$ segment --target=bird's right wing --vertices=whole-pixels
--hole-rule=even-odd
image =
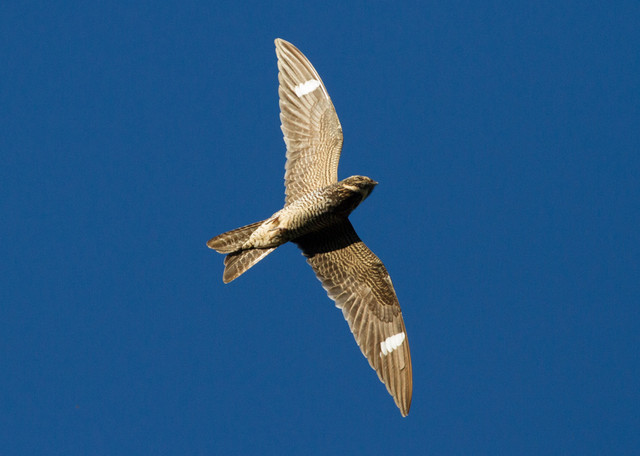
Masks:
[[[287,150],[287,157],[285,177],[285,204],[289,204],[300,196],[338,181],[337,171],[343,140],[342,128],[328,93],[320,77],[308,59],[293,45],[281,39],[275,39],[279,73],[279,93],[282,129]]]
[[[412,367],[408,341],[401,311],[389,274],[381,261],[359,238],[349,221],[344,222],[304,236],[294,241],[301,249],[330,297],[342,311],[361,350],[395,401],[403,416],[408,414],[412,396]]]

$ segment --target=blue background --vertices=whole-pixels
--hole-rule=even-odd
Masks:
[[[395,1],[303,2],[78,2],[8,1],[0,5],[0,368],[0,445],[3,454],[117,455],[126,454],[640,454],[640,184],[640,4],[636,2]],[[206,248],[205,242],[216,234],[269,216],[283,205],[284,148],[278,114],[276,61],[273,40],[279,36],[296,44],[316,66],[334,101],[346,136],[339,177],[364,173],[381,183],[351,218],[361,237],[386,264],[402,304],[413,356],[414,396],[410,416],[404,420],[356,346],[345,322],[293,245],[285,245],[231,285],[221,283],[223,257]]]

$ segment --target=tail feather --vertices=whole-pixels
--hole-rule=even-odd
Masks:
[[[254,249],[242,250],[242,246],[249,239],[251,235],[264,221],[254,223],[221,234],[211,239],[207,242],[207,246],[223,254],[227,254],[224,261],[225,269],[223,275],[223,282],[228,283],[234,280],[274,250],[276,248]]]
[[[238,228],[221,234],[211,239],[207,243],[208,247],[215,250],[220,253],[226,254],[239,251],[244,243],[248,240],[251,235],[264,221],[260,221],[255,223]]]
[[[237,278],[274,250],[276,248],[269,248],[265,249],[253,249],[231,253],[226,256],[224,260],[225,268],[223,275],[223,282],[228,283]]]

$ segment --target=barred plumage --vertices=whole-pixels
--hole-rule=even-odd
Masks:
[[[338,183],[337,170],[343,139],[341,126],[326,88],[313,66],[295,46],[281,39],[275,39],[279,76],[280,115],[287,152],[285,179],[285,206],[268,219],[215,236],[206,245],[226,255],[223,281],[227,283],[238,277],[282,244],[291,241],[299,246],[330,297],[342,311],[360,348],[394,399],[403,416],[408,415],[412,394],[412,366],[406,330],[394,288],[386,268],[359,238],[348,219],[349,214],[369,195],[377,183],[368,177],[354,175]]]

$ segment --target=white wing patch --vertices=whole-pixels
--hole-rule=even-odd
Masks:
[[[392,336],[387,337],[384,341],[380,343],[381,351],[381,355],[379,356],[385,355],[385,356],[389,354],[399,347],[403,343],[405,339],[405,333],[401,332]]]
[[[299,98],[310,93],[317,89],[320,85],[320,81],[315,79],[311,79],[294,87],[294,91]]]

